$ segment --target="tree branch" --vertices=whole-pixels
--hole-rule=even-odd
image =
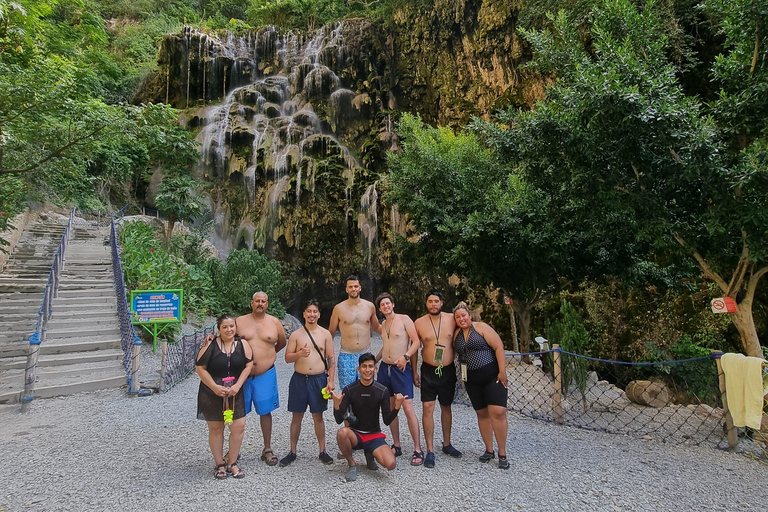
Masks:
[[[754,267],[747,285],[746,298],[751,301],[753,299],[756,288],[759,281],[768,271],[768,266],[765,266],[754,272]]]
[[[760,42],[759,33],[759,24],[756,28],[756,33],[754,50],[753,57],[751,65],[750,74],[753,74],[758,60],[759,52],[759,40]]]
[[[704,277],[710,279],[716,283],[724,293],[728,290],[728,285],[722,277],[711,269],[711,268],[704,258],[695,250],[691,250],[682,237],[678,233],[673,233],[674,237],[682,247],[692,252],[692,255],[697,262],[702,272]]]
[[[746,272],[749,267],[749,249],[746,242],[747,233],[742,229],[742,234],[743,246],[742,253],[731,280],[726,291],[726,296],[732,296],[736,291],[740,289]]]
[[[25,168],[15,169],[4,169],[0,168],[0,175],[15,174],[23,174],[34,170],[49,161],[60,157],[68,150],[74,147],[82,144],[86,141],[93,138],[97,134],[109,125],[104,124],[89,132],[88,133],[70,140],[67,144],[52,152],[44,158],[36,162]]]

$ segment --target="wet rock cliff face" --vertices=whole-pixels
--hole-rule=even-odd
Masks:
[[[393,205],[383,205],[379,198],[386,153],[398,149],[392,119],[400,109],[421,113],[426,121],[459,125],[474,115],[488,115],[494,108],[528,101],[536,89],[520,86],[522,76],[516,66],[524,57],[514,27],[514,10],[509,1],[483,2],[477,6],[455,1],[424,11],[402,8],[387,29],[360,18],[326,26],[310,34],[282,33],[271,26],[240,36],[229,33],[207,34],[188,29],[165,38],[160,49],[158,73],[139,94],[139,101],[162,101],[184,110],[187,124],[198,133],[202,154],[197,174],[210,184],[211,205],[215,212],[214,243],[225,253],[237,248],[261,249],[287,264],[299,290],[315,294],[339,283],[349,272],[360,272],[386,284],[393,272],[386,234],[394,230],[404,233],[405,225]]]

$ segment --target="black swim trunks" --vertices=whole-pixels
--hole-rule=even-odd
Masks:
[[[507,389],[498,380],[498,365],[496,361],[494,362],[475,370],[467,370],[467,380],[465,384],[466,390],[474,410],[479,410],[484,409],[489,405],[494,405],[507,407]]]
[[[438,373],[436,373],[437,367],[430,365],[426,363],[422,363],[421,370],[421,398],[422,402],[432,402],[438,399],[441,406],[450,406],[453,402],[457,382],[455,364],[453,363],[442,367]]]

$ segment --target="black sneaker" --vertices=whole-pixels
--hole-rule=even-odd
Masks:
[[[443,446],[442,449],[443,453],[455,458],[459,458],[462,457],[462,453],[450,444]]]
[[[280,468],[281,467],[285,467],[289,465],[294,461],[296,460],[297,456],[294,452],[289,452],[289,454],[279,461]]]
[[[319,455],[318,457],[321,462],[327,465],[333,464],[334,460],[326,451],[322,451]]]
[[[510,465],[509,461],[508,461],[506,456],[499,455],[498,466],[499,469],[509,469]]]

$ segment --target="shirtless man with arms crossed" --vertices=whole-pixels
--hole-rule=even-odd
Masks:
[[[333,341],[329,331],[317,325],[320,316],[319,303],[315,299],[307,301],[303,313],[305,321],[304,328],[295,330],[289,338],[285,356],[286,363],[294,363],[294,373],[291,379],[289,388],[288,409],[292,414],[290,430],[290,452],[280,462],[280,466],[287,466],[297,459],[297,444],[305,411],[308,405],[313,419],[315,432],[319,446],[319,459],[325,464],[333,464],[333,458],[327,454],[326,449],[323,413],[327,408],[327,398],[323,398],[322,390],[327,386],[329,392],[334,390],[334,373],[335,369]]]
[[[420,433],[418,419],[413,408],[413,385],[419,386],[419,379],[416,369],[417,357],[420,341],[413,322],[407,315],[394,313],[394,298],[389,293],[381,293],[375,301],[385,318],[382,328],[383,348],[375,358],[382,361],[378,371],[377,381],[389,389],[390,397],[390,406],[394,408],[395,396],[401,394],[406,397],[403,405],[408,425],[414,444],[414,452],[411,459],[411,465],[419,465],[423,463],[424,455],[420,447]],[[396,417],[390,425],[393,441],[392,450],[397,457],[402,454],[400,443],[399,421]]]
[[[237,334],[250,345],[253,353],[253,362],[251,374],[244,386],[246,409],[246,415],[253,407],[260,418],[260,424],[264,440],[264,447],[261,457],[269,466],[277,465],[278,460],[271,448],[272,422],[271,412],[279,407],[279,402],[276,369],[274,365],[277,353],[287,345],[284,329],[280,321],[275,317],[266,313],[268,305],[268,295],[260,291],[254,294],[251,301],[252,313],[237,318]]]
[[[415,328],[422,345],[421,388],[421,394],[423,413],[422,420],[427,451],[424,461],[425,467],[434,468],[435,460],[433,445],[435,399],[440,401],[443,440],[442,452],[453,457],[461,457],[462,453],[451,445],[452,415],[451,405],[453,401],[457,379],[454,361],[453,336],[455,329],[455,321],[453,315],[442,311],[443,304],[442,293],[431,289],[426,295],[426,306],[428,313],[414,321]]]
[[[352,275],[346,279],[346,291],[349,297],[335,306],[333,310],[329,325],[329,331],[332,337],[339,329],[341,334],[341,348],[338,360],[337,372],[339,380],[339,388],[341,389],[358,379],[359,355],[370,351],[371,343],[371,330],[379,334],[381,330],[373,303],[361,298],[361,285],[357,276]]]

